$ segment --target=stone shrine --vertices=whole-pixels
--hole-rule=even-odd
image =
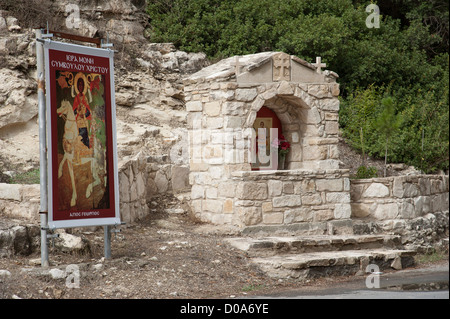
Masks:
[[[348,171],[339,168],[338,139],[339,84],[335,82],[339,75],[331,71],[320,71],[324,65],[318,57],[316,64],[311,64],[297,57],[280,52],[266,52],[250,55],[227,58],[184,79],[184,90],[188,119],[190,162],[191,206],[196,216],[203,221],[219,224],[230,224],[244,227],[256,225],[295,225],[309,233],[342,233],[351,232],[350,184]],[[264,127],[276,122],[280,123],[270,131],[285,138],[290,145],[284,169],[279,169],[276,153],[270,157],[269,165],[265,168],[252,165],[261,150],[257,144],[263,141],[258,135],[261,131],[253,128]],[[270,149],[274,139],[269,137],[265,148]]]

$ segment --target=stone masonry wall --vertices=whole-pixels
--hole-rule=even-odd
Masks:
[[[176,194],[190,191],[189,179],[189,170],[186,166],[178,165],[168,164],[164,158],[156,158],[153,156],[145,156],[140,153],[134,157],[123,160],[119,163],[119,197],[121,220],[129,224],[138,221],[149,214],[150,210],[147,204],[152,198],[161,194],[171,193]],[[11,218],[22,219],[35,223],[39,223],[40,191],[40,185],[30,185],[10,184],[0,183],[0,216],[6,216]]]
[[[352,216],[358,218],[369,218],[377,220],[413,219],[431,213],[440,212],[449,210],[449,176],[441,175],[410,175],[393,177],[356,180],[351,180]]]
[[[402,236],[402,245],[424,252],[434,251],[436,249],[445,249],[445,238],[448,238],[449,230],[449,175],[409,175],[402,176],[351,181],[351,195],[352,217],[354,225],[354,232],[358,234],[389,233]]]
[[[292,170],[288,171],[260,171],[234,172],[231,179],[216,188],[208,184],[195,184],[192,189],[192,205],[194,212],[198,218],[215,223],[224,223],[237,225],[243,227],[258,225],[274,225],[305,224],[307,232],[319,234],[330,233],[347,233],[352,231],[350,218],[351,214],[350,199],[350,183],[347,170],[308,171],[304,170]]]

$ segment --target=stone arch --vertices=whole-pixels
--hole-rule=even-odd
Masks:
[[[297,168],[301,167],[303,148],[302,142],[303,138],[304,130],[302,130],[302,124],[307,125],[304,114],[311,110],[311,106],[306,104],[303,99],[307,95],[309,101],[312,102],[309,95],[305,92],[299,92],[301,91],[296,84],[287,82],[282,82],[275,85],[256,97],[252,104],[245,122],[245,129],[252,128],[258,111],[264,106],[274,111],[277,116],[280,120],[282,124],[282,132],[291,145],[291,150],[287,158],[287,169]]]

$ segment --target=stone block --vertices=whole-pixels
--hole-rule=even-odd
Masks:
[[[205,190],[203,186],[197,185],[193,185],[191,189],[191,199],[193,200],[197,199],[201,199],[205,198]]]
[[[236,183],[230,182],[224,182],[226,183],[221,183],[220,187],[218,189],[218,196],[221,197],[226,197],[231,198],[235,197],[235,195]]]
[[[219,101],[215,101],[211,102],[205,103],[204,108],[204,113],[208,116],[214,117],[219,115],[221,111],[221,106]]]
[[[282,196],[273,198],[273,207],[290,207],[301,206],[301,199],[300,195],[286,195]]]
[[[211,199],[217,199],[218,196],[218,192],[217,188],[213,187],[207,187],[206,190],[206,198]]]
[[[190,171],[188,167],[177,166],[173,166],[171,171],[172,177],[171,179],[172,189],[175,192],[184,190],[188,188],[189,186],[189,175]]]
[[[393,188],[393,196],[400,198],[403,198],[404,196],[404,192],[403,183],[405,182],[406,178],[405,176],[402,176],[398,177],[394,177]]]
[[[239,219],[243,224],[247,226],[256,225],[262,222],[262,215],[261,208],[257,207],[238,207],[237,209],[237,213],[239,217]]]
[[[343,180],[341,179],[319,179],[315,181],[317,191],[324,191],[337,192],[341,192],[343,189]]]
[[[346,219],[351,218],[351,214],[352,212],[350,203],[343,203],[339,204],[336,204],[334,210],[334,218],[337,219]]]
[[[331,95],[330,90],[328,85],[313,84],[308,86],[308,93],[316,97],[321,99],[322,98],[331,97]]]
[[[283,185],[283,194],[294,194],[294,186],[292,182],[284,182]]]
[[[384,185],[385,184],[377,183],[373,183],[363,192],[362,197],[371,198],[376,198],[385,197],[389,196],[389,188]]]
[[[0,183],[0,199],[8,200],[21,201],[20,189],[21,185],[17,184],[12,184]]]
[[[328,192],[330,193],[326,193],[326,202],[329,203],[350,203],[350,193],[346,192]]]
[[[273,208],[272,202],[265,202],[263,203],[262,204],[262,212],[265,213],[272,212]]]
[[[224,201],[223,208],[223,213],[233,213],[233,200],[231,199],[227,199]]]
[[[364,218],[370,216],[371,212],[370,208],[371,206],[371,204],[365,203],[351,203],[352,217],[360,218]]]
[[[256,88],[251,88],[253,89],[236,89],[235,98],[238,101],[242,101],[247,102],[252,101],[256,98],[257,94],[257,92]]]
[[[207,211],[213,213],[222,213],[223,211],[223,202],[220,200],[207,199],[202,201],[202,210]]]
[[[372,212],[373,210],[372,216],[379,220],[394,219],[398,218],[399,216],[399,208],[397,203],[385,203],[383,204],[377,204],[375,208],[371,207]]]
[[[304,195],[301,197],[302,201],[302,205],[321,205],[322,203],[322,199],[320,195],[321,194],[313,194],[309,195]]]
[[[334,213],[334,211],[330,209],[320,209],[322,210],[317,210],[313,211],[313,221],[315,222],[326,221],[331,220],[335,218]]]
[[[413,204],[407,200],[404,200],[401,205],[400,214],[402,218],[407,219],[411,219],[417,217],[416,215],[415,208]]]
[[[284,215],[284,223],[287,224],[299,222],[309,222],[313,221],[314,215],[314,211],[312,210],[308,207],[300,207],[302,208],[297,208],[285,210]]]
[[[325,126],[325,131],[327,134],[336,135],[339,133],[339,125],[337,121],[326,121]]]
[[[418,216],[422,216],[431,212],[432,210],[431,204],[431,200],[429,196],[420,196],[414,199],[414,204],[416,213]]]
[[[418,185],[410,183],[405,183],[404,186],[404,190],[403,197],[412,198],[410,197],[415,197],[419,195],[419,189]]]
[[[123,202],[129,202],[130,200],[130,187],[129,180],[125,173],[124,172],[120,172],[119,175],[119,193],[120,201]],[[0,197],[2,197],[1,190],[1,185],[3,184],[0,184]]]
[[[191,112],[201,112],[203,108],[202,103],[201,101],[190,101],[186,103],[186,111]]]
[[[271,213],[267,214],[263,214],[263,223],[266,224],[282,224],[284,220],[284,214],[282,213]]]
[[[261,200],[266,199],[268,195],[268,188],[266,183],[243,182],[240,182],[236,188],[236,197],[240,199],[246,199],[250,200],[254,199]]]
[[[308,161],[325,160],[327,157],[328,152],[328,148],[327,145],[315,145],[311,146],[305,147],[303,154],[303,159],[304,161]]]
[[[283,182],[274,180],[269,180],[268,183],[268,193],[269,197],[273,197],[280,196],[282,193]]]
[[[169,187],[169,182],[165,174],[160,170],[156,173],[155,179],[156,180],[154,180],[159,193],[163,193],[167,191]]]
[[[319,108],[326,111],[339,111],[339,107],[340,103],[338,99],[336,98],[325,98],[327,99],[323,99],[319,100]]]

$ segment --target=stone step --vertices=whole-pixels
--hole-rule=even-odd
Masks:
[[[256,238],[245,237],[231,238],[225,239],[230,245],[245,252],[251,257],[260,257],[273,256],[281,254],[293,254],[319,252],[369,249],[388,248],[401,248],[401,240],[400,236],[392,235],[335,235],[331,236],[323,235],[314,235],[312,236],[290,236],[278,237],[272,236],[268,237]]]
[[[371,249],[366,250],[354,250],[327,252],[322,252],[282,255],[254,258],[250,261],[256,265],[269,276],[275,278],[295,278],[299,280],[304,280],[329,276],[363,275],[369,273],[391,269],[397,270],[410,267],[414,265],[414,256],[416,252],[411,250]]]

